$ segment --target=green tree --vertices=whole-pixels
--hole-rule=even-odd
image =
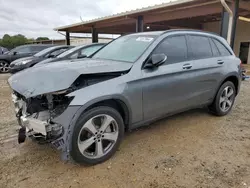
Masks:
[[[11,36],[7,34],[6,33],[0,41],[0,46],[7,47],[5,48],[11,49],[17,46],[22,45],[28,42],[27,38],[23,35],[19,34],[17,35]]]
[[[38,37],[36,40],[36,41],[49,40],[49,38],[47,37]]]

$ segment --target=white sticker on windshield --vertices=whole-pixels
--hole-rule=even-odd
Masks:
[[[153,38],[149,37],[139,37],[135,40],[138,41],[146,42],[150,42],[154,39]]]

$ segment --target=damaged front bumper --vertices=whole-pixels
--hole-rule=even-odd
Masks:
[[[44,111],[37,113],[28,115],[26,111],[27,109],[27,105],[25,101],[19,98],[14,94],[12,94],[12,99],[13,103],[14,103],[16,116],[18,120],[18,122],[22,129],[25,129],[26,133],[29,137],[38,138],[40,139],[38,140],[43,140],[44,142],[53,140],[54,139],[60,137],[63,133],[63,129],[62,125],[55,123],[52,122],[50,118],[50,112],[48,111]]]
[[[15,107],[15,111],[20,127],[18,140],[20,143],[25,141],[26,136],[31,138],[41,143],[49,143],[53,145],[57,149],[62,151],[62,159],[68,159],[69,138],[71,121],[79,108],[79,106],[68,106],[64,109],[62,113],[52,118],[49,110],[42,111],[38,113],[30,114],[27,113],[27,103],[22,99],[14,94],[12,94],[12,100]]]

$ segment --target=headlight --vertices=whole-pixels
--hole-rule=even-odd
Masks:
[[[17,62],[16,65],[23,65],[31,61],[32,60],[22,60],[24,61]]]

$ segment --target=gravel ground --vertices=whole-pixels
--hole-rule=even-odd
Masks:
[[[18,145],[16,138],[17,124],[12,103],[10,99],[10,90],[6,81],[8,75],[0,75],[0,115],[1,119],[0,126],[0,187],[7,188],[17,187],[22,188],[54,188],[99,187],[135,187],[158,188],[211,187],[230,188],[228,187],[250,188],[250,92],[250,81],[242,82],[242,88],[232,112],[228,115],[224,117],[216,117],[209,114],[204,110],[195,110],[170,117],[155,123],[150,126],[136,130],[126,134],[118,152],[107,162],[94,166],[89,167],[76,165],[71,163],[65,163],[60,160],[59,153],[51,148],[47,145],[38,145],[29,140],[23,144]]]

